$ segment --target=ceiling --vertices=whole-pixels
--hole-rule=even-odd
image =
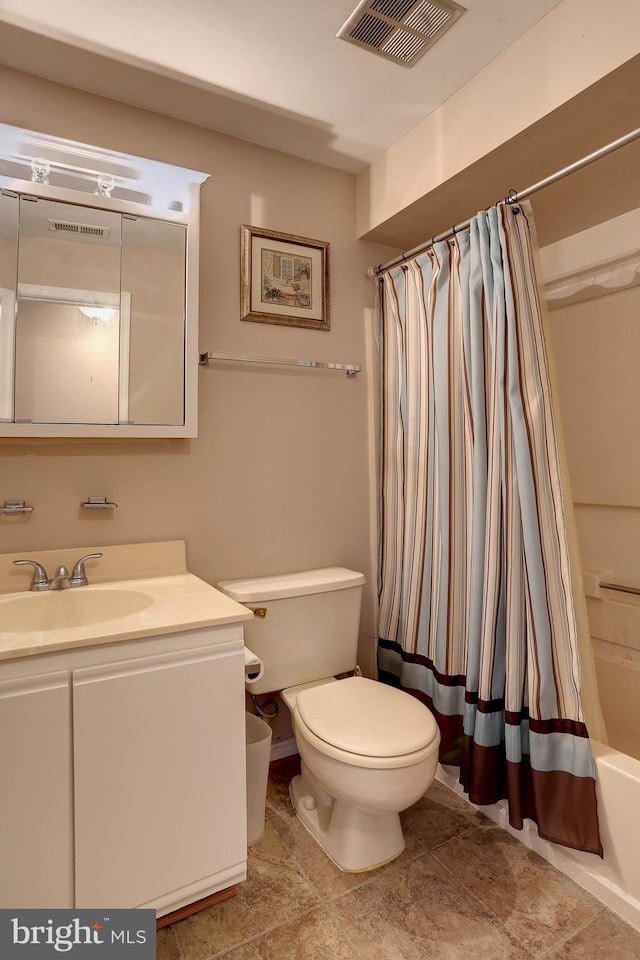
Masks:
[[[561,1],[557,0],[462,0],[468,11],[410,70],[336,38],[335,34],[357,5],[355,0],[133,0],[0,0],[0,61],[9,66],[351,172],[358,172],[440,105]]]

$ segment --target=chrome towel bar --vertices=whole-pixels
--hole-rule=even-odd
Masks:
[[[199,365],[208,366],[210,360],[252,363],[321,368],[343,371],[347,377],[353,377],[363,370],[360,365],[339,363],[326,361],[304,360],[289,358],[282,358],[240,355],[236,356],[208,352],[199,354]]]
[[[636,595],[640,595],[640,588],[626,586],[602,581],[598,584],[600,588]]]

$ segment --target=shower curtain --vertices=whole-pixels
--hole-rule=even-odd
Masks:
[[[502,204],[478,215],[465,230],[381,275],[380,283],[381,361],[379,600],[379,679],[405,688],[432,708],[441,730],[441,762],[460,766],[460,781],[473,802],[483,804],[508,799],[510,825],[521,829],[525,817],[534,821],[542,838],[602,856],[597,817],[594,764],[580,696],[580,667],[559,453],[534,263],[530,206]]]

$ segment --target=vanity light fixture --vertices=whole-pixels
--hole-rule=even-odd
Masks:
[[[93,321],[94,324],[105,324],[111,322],[114,318],[117,312],[117,309],[109,307],[89,306],[80,306],[79,309],[84,316]]]

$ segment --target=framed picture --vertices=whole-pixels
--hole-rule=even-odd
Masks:
[[[329,243],[250,226],[242,225],[241,320],[325,330],[330,330],[329,289]]]

